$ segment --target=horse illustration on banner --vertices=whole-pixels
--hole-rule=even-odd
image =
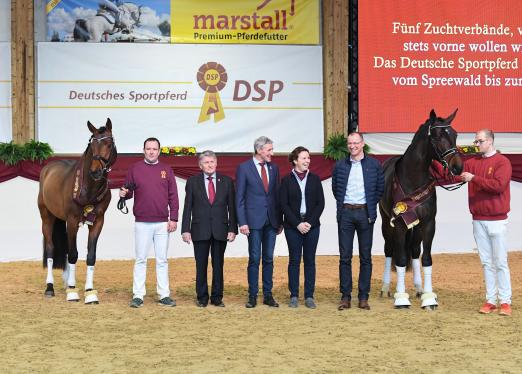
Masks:
[[[120,32],[124,34],[131,34],[134,28],[140,26],[141,7],[131,2],[118,2],[119,5],[115,5],[111,2],[107,0],[101,0],[99,8],[95,16],[86,20],[84,19],[77,19],[75,25],[73,33],[74,41],[83,41],[96,42],[107,41],[107,36]]]

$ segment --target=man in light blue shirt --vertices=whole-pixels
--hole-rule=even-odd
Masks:
[[[337,162],[332,173],[332,189],[337,205],[338,238],[339,242],[340,261],[339,266],[341,300],[338,309],[343,310],[351,307],[352,276],[351,264],[354,238],[356,232],[359,244],[360,270],[358,289],[358,307],[367,310],[371,309],[368,303],[371,281],[372,268],[371,251],[374,225],[376,218],[376,208],[384,190],[384,182],[383,171],[379,161],[369,156],[364,153],[364,141],[362,133],[354,132],[349,134],[347,144],[351,155],[343,160]]]

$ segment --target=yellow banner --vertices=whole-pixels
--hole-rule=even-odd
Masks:
[[[171,0],[171,43],[238,44],[319,44],[319,0],[197,0]]]
[[[51,0],[47,2],[46,7],[46,13],[48,14],[59,4],[61,0]]]

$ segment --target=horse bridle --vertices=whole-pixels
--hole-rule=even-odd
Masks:
[[[444,125],[430,125],[428,131],[428,137],[430,138],[430,142],[439,162],[441,162],[441,163],[445,169],[450,167],[449,166],[449,162],[445,159],[449,156],[451,156],[459,152],[458,151],[456,147],[452,147],[441,153],[439,152],[431,134],[432,129],[439,128],[447,128],[452,126],[450,124],[446,124]]]
[[[433,139],[431,135],[432,129],[437,128],[446,128],[451,127],[451,124],[445,124],[443,125],[430,125],[428,129],[428,136],[433,149],[439,161],[442,165],[444,169],[447,169],[451,171],[449,167],[449,162],[445,159],[449,156],[455,155],[458,151],[456,147],[452,147],[441,153],[439,152]],[[452,191],[457,189],[461,187],[464,183],[464,182],[459,183],[453,186],[447,187],[441,184],[438,178],[435,178],[437,182],[438,186],[439,186],[448,191]]]
[[[103,177],[111,171],[111,167],[113,162],[113,155],[115,151],[115,150],[114,146],[111,150],[111,154],[109,159],[104,158],[100,155],[93,155],[93,160],[97,161],[101,164],[102,168],[101,169]],[[104,140],[106,139],[110,139],[114,145],[114,140],[113,136],[105,136],[98,138],[94,137],[94,135],[92,135],[89,141],[89,143],[93,143],[91,142],[96,141],[99,143]]]

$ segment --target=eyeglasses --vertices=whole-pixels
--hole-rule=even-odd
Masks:
[[[476,145],[480,145],[487,141],[487,139],[479,139],[472,142],[474,143],[472,144]]]
[[[357,145],[361,143],[363,141],[358,141],[360,142],[350,142],[346,143],[349,145],[347,146],[353,145]]]

